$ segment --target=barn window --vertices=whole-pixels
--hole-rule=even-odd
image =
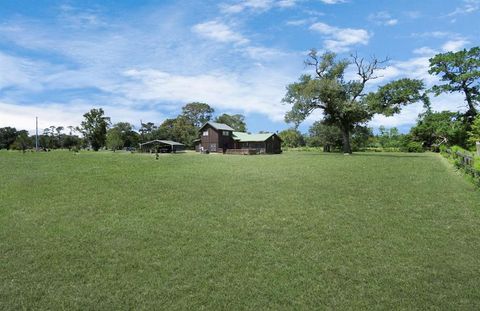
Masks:
[[[230,136],[230,135],[229,131],[223,131],[223,136]]]
[[[208,136],[208,130],[203,132],[203,136]]]

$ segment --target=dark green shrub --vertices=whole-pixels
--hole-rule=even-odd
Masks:
[[[452,152],[452,153],[461,152],[465,152],[466,150],[461,147],[457,145],[455,145],[450,148]]]
[[[404,145],[401,149],[402,152],[417,153],[421,153],[425,151],[421,143],[413,141],[410,141],[412,142],[408,142],[405,146]]]
[[[474,159],[473,168],[478,171],[480,172],[480,156],[475,156]]]
[[[449,148],[445,145],[440,145],[438,149],[440,150],[438,151],[442,154],[445,154],[447,149]]]

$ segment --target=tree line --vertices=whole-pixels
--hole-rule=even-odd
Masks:
[[[424,110],[418,117],[417,124],[405,135],[395,135],[396,129],[390,129],[390,134],[386,136],[385,129],[377,137],[378,142],[383,142],[387,137],[391,137],[389,144],[414,150],[437,149],[441,146],[459,145],[465,148],[472,148],[474,143],[480,139],[480,120],[478,114],[478,106],[480,99],[480,46],[456,52],[449,52],[437,54],[429,60],[429,73],[440,78],[441,83],[427,90],[422,80],[405,78],[390,82],[370,92],[365,91],[367,82],[379,78],[378,73],[387,61],[374,58],[367,60],[355,54],[348,59],[339,60],[334,53],[329,52],[319,55],[316,50],[311,50],[305,64],[313,69],[313,74],[302,75],[298,81],[287,86],[287,91],[283,101],[292,107],[285,116],[286,122],[293,123],[294,127],[284,134],[288,136],[286,140],[297,138],[293,145],[298,144],[301,136],[296,129],[313,111],[320,110],[323,114],[323,118],[314,123],[309,132],[310,144],[319,144],[326,146],[327,152],[330,147],[341,147],[344,153],[350,153],[359,143],[365,145],[368,141],[367,136],[373,136],[365,126],[376,114],[391,116],[399,113],[404,106],[418,102],[423,103]],[[432,111],[429,96],[458,92],[464,96],[466,111]],[[351,64],[355,69],[357,79],[345,80],[345,74],[347,69]],[[308,139],[303,138],[303,143],[307,143]]]
[[[478,106],[480,99],[480,46],[456,52],[439,53],[430,59],[429,73],[440,78],[441,83],[427,89],[423,80],[405,78],[393,81],[379,87],[374,91],[366,91],[367,83],[380,77],[379,73],[388,59],[380,60],[376,58],[364,59],[355,54],[348,59],[338,59],[334,53],[326,52],[321,55],[315,50],[311,50],[305,64],[313,69],[313,74],[304,74],[295,82],[287,86],[287,92],[282,101],[292,108],[285,115],[285,122],[293,123],[293,127],[279,133],[287,147],[307,146],[322,146],[326,152],[340,148],[345,154],[367,147],[397,148],[408,151],[436,150],[443,146],[457,145],[470,150],[480,138],[480,118],[478,114]],[[180,114],[157,125],[152,122],[141,122],[138,130],[128,122],[112,123],[101,108],[91,110],[83,115],[84,119],[79,127],[49,126],[39,136],[39,144],[42,149],[66,148],[71,149],[89,148],[96,150],[107,147],[112,150],[136,148],[140,143],[157,139],[178,141],[191,148],[198,137],[199,126],[211,120],[228,125],[238,131],[247,132],[245,117],[239,114],[222,114],[214,117],[214,109],[205,103],[193,102],[182,107]],[[396,128],[387,129],[381,127],[377,136],[365,125],[377,114],[391,116],[400,113],[404,106],[418,102],[423,103],[424,110],[408,134],[399,134]],[[0,149],[14,149],[25,150],[35,146],[34,138],[26,131],[5,127],[0,129]],[[438,96],[445,93],[461,93],[464,97],[466,111],[432,111],[429,95]],[[298,127],[312,112],[320,109],[324,117],[312,124],[307,134],[299,133]],[[345,74],[350,65],[355,69],[356,79],[346,80]]]
[[[244,115],[238,114],[229,114],[223,113],[214,117],[215,110],[206,103],[192,102],[183,106],[180,114],[174,118],[167,119],[158,125],[152,122],[140,122],[138,132],[133,124],[126,122],[120,122],[112,124],[110,117],[105,116],[103,108],[94,108],[83,115],[83,120],[79,127],[69,126],[66,129],[62,126],[52,126],[45,128],[38,138],[39,146],[42,150],[59,149],[92,149],[96,151],[102,148],[107,148],[113,150],[127,149],[128,150],[136,148],[141,143],[157,139],[178,141],[185,144],[187,148],[192,148],[198,136],[199,127],[208,121],[213,121],[226,124],[238,131],[246,132],[247,128]],[[0,128],[0,149],[6,149],[27,150],[35,147],[35,135],[31,135],[25,130],[18,130],[12,127]]]

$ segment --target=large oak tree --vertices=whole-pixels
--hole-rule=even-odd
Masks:
[[[314,75],[302,75],[298,81],[287,86],[287,93],[282,101],[292,106],[290,111],[285,116],[286,122],[293,122],[297,125],[308,117],[314,110],[321,110],[325,124],[337,126],[342,133],[343,153],[352,153],[350,142],[352,130],[356,127],[362,125],[371,120],[374,115],[378,113],[390,115],[400,112],[402,106],[427,98],[422,92],[424,85],[422,81],[409,79],[403,79],[392,82],[380,88],[374,93],[367,93],[365,90],[367,82],[377,78],[377,72],[385,61],[381,61],[375,58],[368,61],[355,55],[351,55],[351,60],[337,60],[335,53],[327,52],[322,55],[318,55],[317,51],[313,49],[309,54],[306,65],[314,68]],[[354,66],[357,78],[346,81],[345,76],[346,69],[351,64]]]

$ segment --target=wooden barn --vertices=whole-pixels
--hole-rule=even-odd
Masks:
[[[251,134],[241,132],[237,132],[229,126],[225,124],[212,122],[208,122],[199,129],[200,137],[197,141],[196,150],[206,152],[219,152],[233,154],[274,154],[282,152],[281,147],[282,140],[277,134],[273,133]]]

